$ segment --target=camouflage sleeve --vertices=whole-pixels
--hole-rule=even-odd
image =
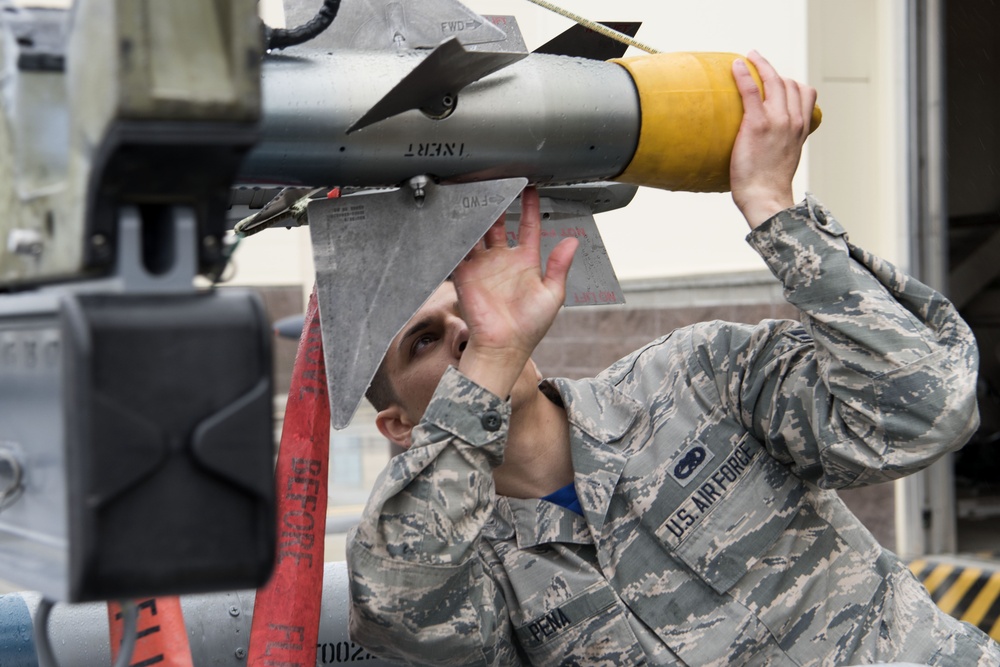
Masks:
[[[450,368],[444,375],[420,425],[413,432],[413,447],[393,458],[376,483],[359,525],[349,535],[347,557],[350,581],[352,637],[375,654],[416,664],[494,665],[517,664],[501,592],[477,551],[483,527],[492,514],[494,489],[491,468],[502,462],[510,405]]]
[[[830,489],[892,480],[925,467],[945,453],[963,446],[979,424],[975,392],[979,355],[973,335],[950,302],[934,290],[899,271],[896,267],[850,244],[842,227],[822,205],[810,196],[802,204],[778,214],[747,237],[783,285],[787,300],[802,311],[802,324],[765,323],[727,353],[722,394],[747,428],[763,441],[775,457],[791,465],[799,475]]]

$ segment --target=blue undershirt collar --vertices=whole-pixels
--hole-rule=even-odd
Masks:
[[[576,493],[574,483],[569,484],[540,499],[563,507],[583,516],[583,512]]]

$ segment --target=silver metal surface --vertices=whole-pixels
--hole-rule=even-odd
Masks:
[[[245,665],[254,608],[255,590],[180,596],[181,605],[194,665],[224,667]],[[54,655],[60,667],[92,667],[111,664],[107,607],[105,603],[59,604],[52,609],[49,631]],[[349,639],[349,597],[346,562],[324,563],[323,589],[317,648],[317,665],[332,665],[363,660],[372,667],[391,667],[397,663],[376,658]],[[41,596],[32,591],[0,596],[0,612],[10,609],[24,609],[20,614],[0,613],[0,637],[5,642],[0,647],[0,657],[4,665],[53,667],[37,661],[36,647],[30,632],[21,631],[23,623],[36,617]]]
[[[638,190],[638,186],[623,183],[611,182],[592,182],[583,184],[563,185],[557,185],[538,188],[540,197],[554,200],[571,201],[584,203],[593,215],[626,207],[631,202]]]
[[[481,184],[436,185],[429,182],[419,205],[411,188],[310,202],[308,208],[332,422],[337,429],[348,425],[392,339],[410,317],[448,275],[524,187],[525,179],[504,179]]]
[[[36,611],[33,625],[39,665],[43,667],[60,667],[60,663],[55,657],[49,629],[49,621],[51,612],[55,605],[52,601],[43,598]],[[121,612],[123,616],[122,641],[112,667],[129,667],[134,651],[138,635],[137,623],[139,610],[133,601],[124,601],[121,605]]]
[[[129,126],[128,141],[135,141],[137,128],[145,128],[138,147],[130,157],[133,167],[141,163],[147,147],[161,138],[166,123],[175,129],[208,125],[246,134],[233,139],[226,134],[218,155],[230,155],[229,149],[247,144],[260,111],[259,55],[262,51],[259,21],[253,0],[221,0],[213,4],[192,0],[141,4],[126,0],[77,0],[63,8],[17,8],[6,2],[0,16],[0,212],[0,283],[5,285],[50,283],[109,273],[110,263],[101,261],[103,253],[90,251],[92,227],[98,223],[93,203],[102,193],[119,192],[126,185],[120,171],[102,172],[118,154],[121,126]],[[194,130],[180,141],[194,152],[205,136]],[[178,202],[188,203],[195,192],[172,193]],[[218,174],[216,165],[192,164]],[[170,178],[166,190],[183,179]],[[30,232],[37,241],[24,242]],[[114,250],[114,238],[104,248]]]
[[[4,511],[8,504],[14,503],[23,491],[24,470],[19,455],[15,453],[16,444],[0,442],[0,480],[0,512]]]
[[[511,15],[482,15],[486,20],[505,33],[504,41],[493,41],[479,44],[473,43],[464,43],[468,50],[510,51],[526,53],[528,50],[515,17]]]
[[[82,240],[60,230],[73,216],[60,201],[68,171],[70,114],[64,77],[55,70],[22,70],[18,67],[20,43],[15,34],[15,24],[29,24],[38,12],[5,3],[0,22],[0,212],[0,282],[13,278],[47,272],[65,273],[77,269],[79,258],[75,256]],[[36,241],[26,246],[37,248],[40,252],[26,252],[25,238],[33,233]]]
[[[9,231],[7,239],[7,248],[10,253],[17,255],[37,256],[42,254],[44,247],[44,242],[43,237],[40,231],[35,229],[20,229],[16,228]]]
[[[226,218],[233,227],[246,226],[244,234],[248,235],[269,227],[292,227],[309,224],[305,214],[300,215],[290,209],[303,197],[314,198],[327,194],[326,188],[286,188],[275,187],[239,187],[232,190],[230,207]],[[638,190],[638,186],[615,182],[590,182],[581,184],[540,186],[538,190],[541,197],[586,203],[592,215],[625,207],[630,203]]]
[[[0,301],[0,439],[7,455],[17,460],[21,466],[23,491],[0,512],[0,569],[6,579],[42,592],[53,598],[65,598],[69,592],[67,491],[63,469],[66,463],[63,411],[54,407],[61,405],[63,383],[60,327],[58,321],[58,299],[53,294],[10,295]]]
[[[616,64],[535,53],[472,84],[459,94],[454,112],[444,120],[434,120],[413,109],[348,135],[346,130],[417,66],[423,56],[415,53],[343,52],[269,56],[263,64],[264,115],[261,139],[244,162],[239,179],[243,183],[326,186],[397,186],[417,174],[428,174],[444,182],[468,182],[521,176],[534,183],[547,184],[605,180],[621,173],[634,155],[639,129],[639,101],[630,75]]]
[[[419,109],[433,119],[443,119],[453,112],[457,104],[458,93],[470,84],[527,56],[527,53],[475,51],[467,51],[456,38],[450,38],[441,44],[423,58],[410,73],[406,76],[346,131],[350,133],[411,109]]]
[[[125,206],[120,210],[119,223],[117,265],[114,277],[100,283],[109,287],[115,285],[118,291],[151,294],[194,292],[193,278],[197,273],[197,223],[193,209],[182,206],[170,207],[167,213],[169,217],[163,224],[172,228],[173,232],[169,239],[173,244],[173,249],[160,246],[159,250],[172,260],[167,265],[156,270],[144,263],[143,240],[144,225],[138,208],[134,206]]]
[[[456,37],[464,44],[482,44],[505,41],[505,32],[455,0],[343,0],[335,19],[329,28],[308,43],[309,48],[319,50],[382,50],[432,48],[451,37]],[[311,19],[322,4],[322,0],[284,0],[286,26],[300,25]]]

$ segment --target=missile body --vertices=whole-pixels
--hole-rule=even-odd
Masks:
[[[416,175],[431,175],[445,182],[469,182],[523,176],[536,183],[586,182],[620,173],[629,163],[638,141],[640,114],[635,87],[625,69],[611,63],[555,56],[532,55],[458,92],[453,114],[437,121],[414,109],[347,135],[347,129],[382,97],[383,93],[412,69],[422,57],[413,53],[341,53],[311,54],[306,58],[270,57],[263,67],[264,116],[260,141],[244,163],[241,175],[244,182],[355,186],[395,186]]]
[[[245,182],[297,185],[396,186],[417,175],[429,175],[444,183],[523,177],[539,185],[611,180],[666,189],[705,192],[728,190],[729,155],[742,118],[742,103],[730,71],[735,54],[715,53],[657,54],[605,62],[536,53],[474,83],[455,95],[453,111],[445,118],[433,118],[415,108],[348,134],[348,128],[371,108],[393,84],[411,71],[424,56],[411,51],[399,53],[365,52],[311,53],[267,58],[263,68],[264,117],[261,140],[244,163],[240,178]]]

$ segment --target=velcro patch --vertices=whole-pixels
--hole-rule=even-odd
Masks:
[[[699,469],[714,458],[714,453],[706,446],[696,440],[679,453],[670,464],[670,474],[679,485],[686,487],[696,476]]]
[[[811,343],[813,340],[811,336],[806,332],[804,328],[798,327],[784,332],[784,334],[800,343],[805,344]]]

